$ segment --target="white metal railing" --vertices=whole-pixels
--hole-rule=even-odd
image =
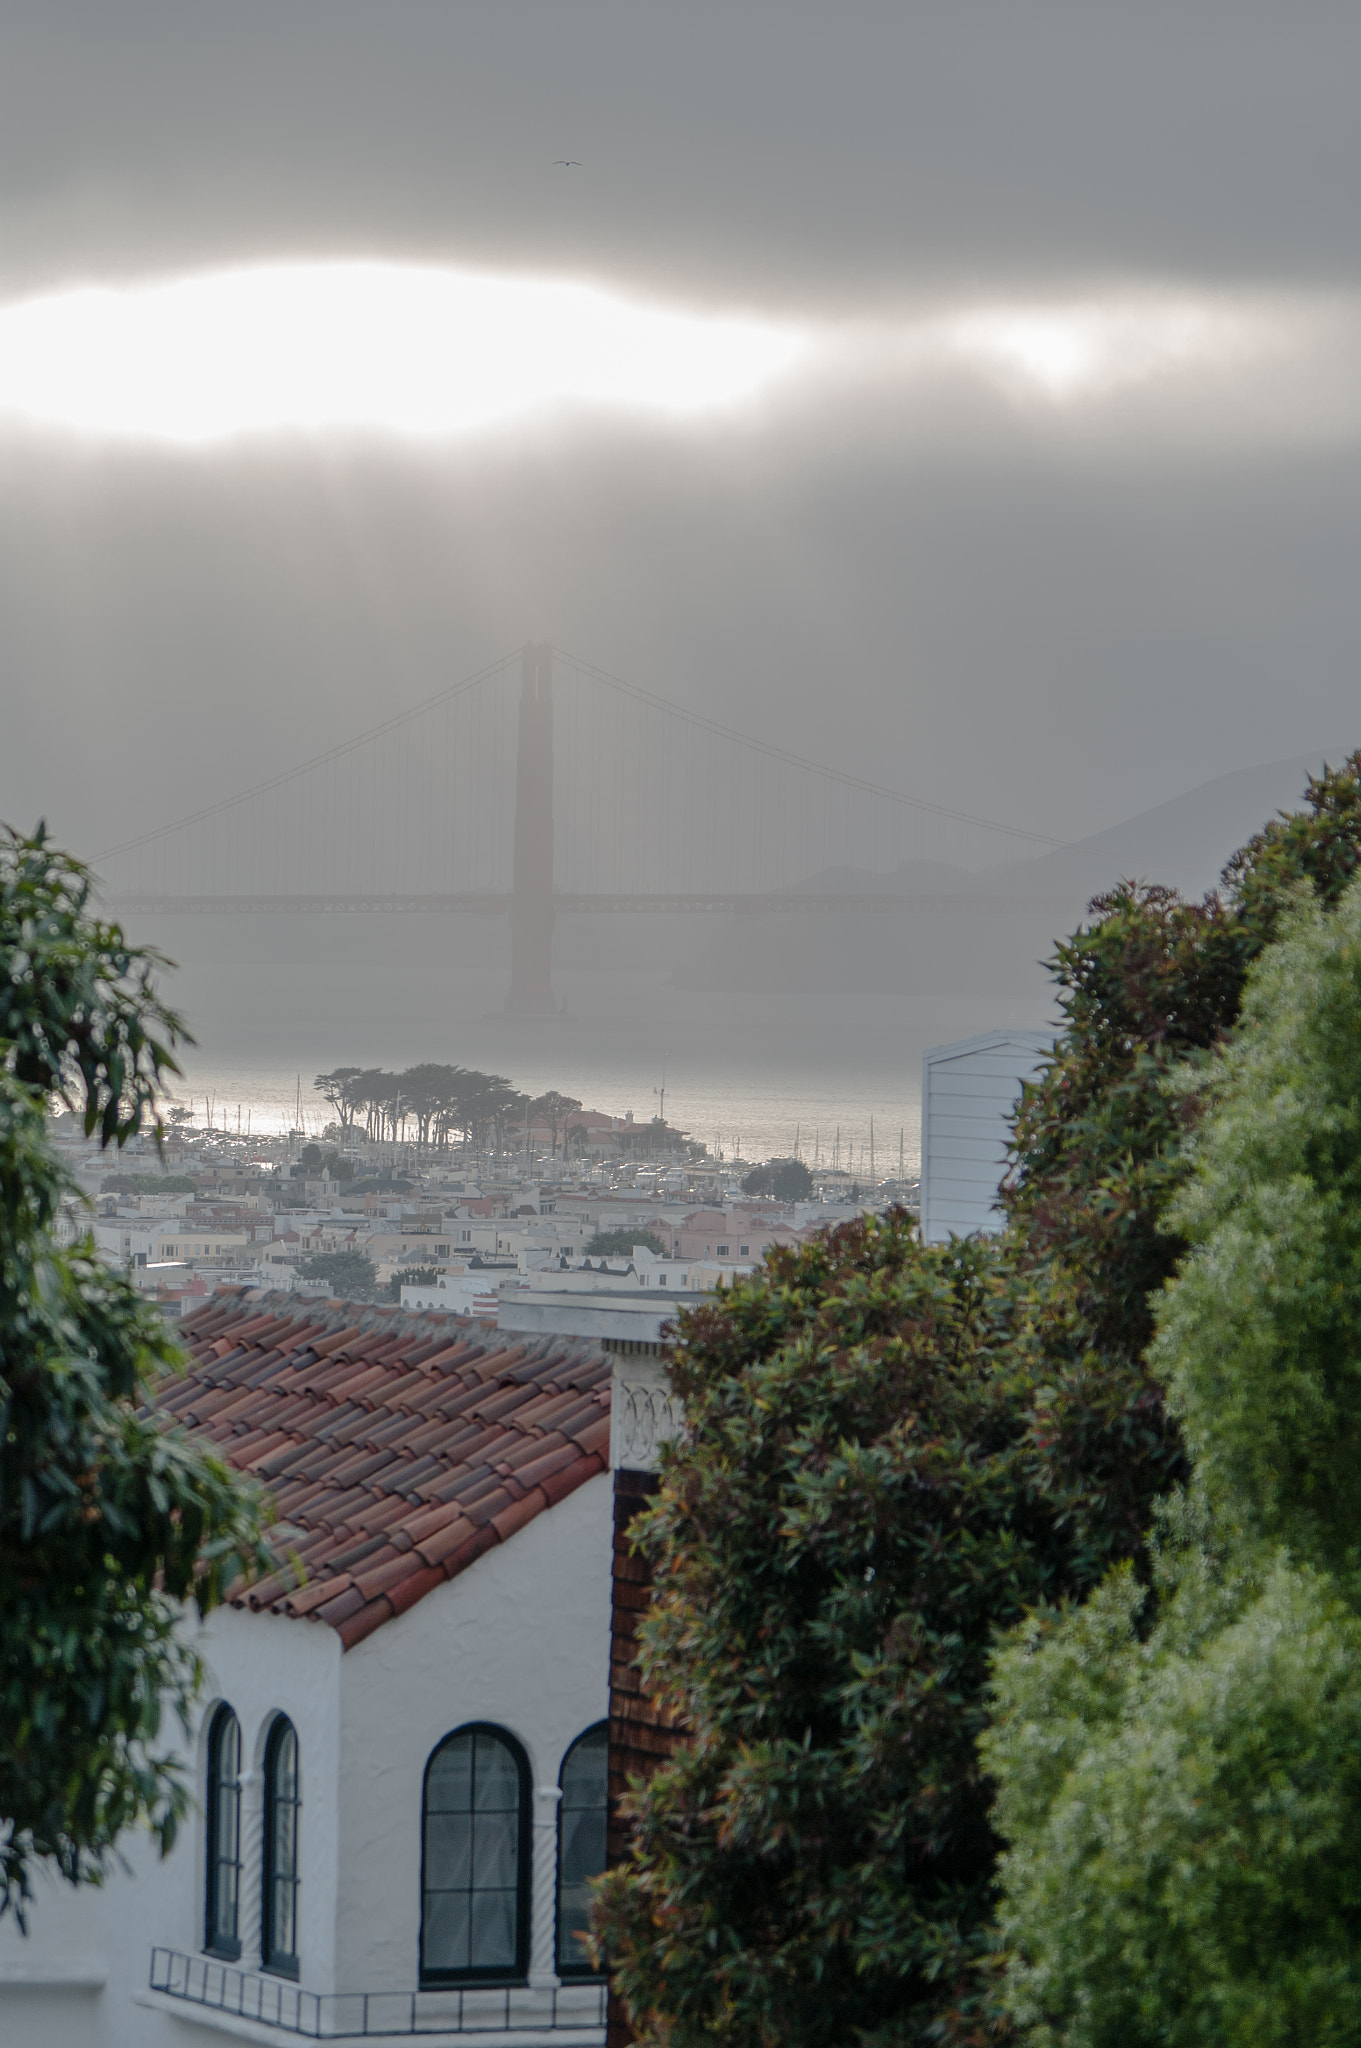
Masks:
[[[206,1956],[192,1956],[157,1946],[151,1952],[150,1989],[190,2005],[229,2014],[295,2037],[317,2040],[371,2039],[456,2033],[479,2034],[557,2033],[576,2036],[604,2028],[607,1986],[598,1980],[539,1988],[520,1985],[455,1987],[423,1991],[316,1993],[277,1977],[256,1974]]]

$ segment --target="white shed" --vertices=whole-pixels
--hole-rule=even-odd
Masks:
[[[921,1174],[921,1233],[924,1242],[945,1242],[951,1234],[963,1236],[1000,1230],[1003,1221],[996,1199],[1004,1168],[1011,1116],[1024,1082],[1034,1077],[1055,1043],[1052,1033],[1008,1028],[929,1048],[923,1055]]]

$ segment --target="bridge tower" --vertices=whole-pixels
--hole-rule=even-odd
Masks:
[[[511,981],[505,1007],[507,1015],[546,1015],[557,1013],[551,978],[554,921],[553,710],[551,645],[527,644],[523,652],[518,742],[511,912]]]

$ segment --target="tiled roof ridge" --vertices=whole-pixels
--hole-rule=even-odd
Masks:
[[[419,1312],[235,1286],[218,1289],[180,1328],[189,1370],[158,1388],[159,1405],[166,1417],[207,1438],[231,1464],[257,1478],[273,1496],[288,1555],[300,1564],[306,1579],[287,1568],[227,1596],[238,1607],[327,1622],[350,1649],[609,1466],[610,1360],[585,1340],[515,1335],[441,1311]]]

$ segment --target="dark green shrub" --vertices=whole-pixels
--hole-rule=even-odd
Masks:
[[[659,1257],[670,1257],[669,1248],[654,1230],[639,1228],[622,1228],[609,1231],[597,1231],[584,1247],[586,1257],[631,1258],[635,1244],[644,1246]]]
[[[814,1185],[811,1171],[802,1161],[795,1159],[778,1159],[755,1168],[745,1176],[742,1182],[743,1191],[755,1197],[767,1197],[785,1203],[804,1201],[811,1197]]]
[[[359,1302],[375,1302],[378,1297],[377,1277],[374,1263],[366,1254],[351,1250],[314,1254],[300,1258],[297,1263],[297,1275],[305,1281],[323,1283],[334,1297]]]

